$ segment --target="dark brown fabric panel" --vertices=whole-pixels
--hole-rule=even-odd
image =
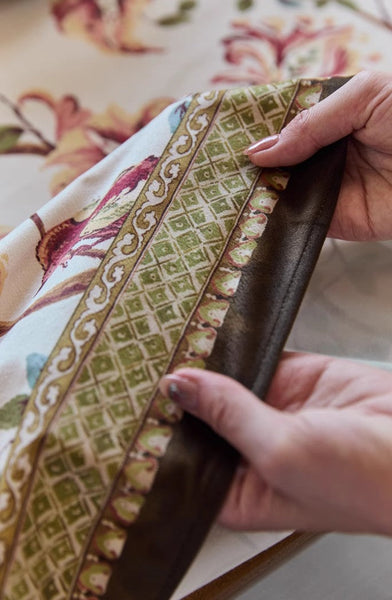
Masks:
[[[237,453],[223,440],[217,436],[205,424],[186,414],[180,424],[176,427],[166,455],[161,464],[154,486],[138,519],[130,528],[130,534],[124,550],[117,563],[104,600],[163,600],[169,598],[195,555],[214,519],[230,483],[236,463]]]

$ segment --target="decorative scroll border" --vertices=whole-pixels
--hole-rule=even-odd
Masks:
[[[116,298],[142,254],[154,232],[156,224],[162,216],[172,196],[188,168],[196,148],[206,134],[223,92],[209,92],[195,97],[163,156],[145,186],[122,228],[101,264],[89,288],[85,293],[61,337],[61,345],[53,350],[36,384],[25,410],[22,422],[5,467],[0,489],[0,585],[4,578],[7,564],[10,560],[17,527],[16,521],[20,514],[29,485],[29,478],[33,468],[43,433],[59,408],[65,395],[96,338]]]

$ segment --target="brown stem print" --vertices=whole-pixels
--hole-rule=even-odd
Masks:
[[[41,145],[27,144],[23,145],[25,153],[29,151],[32,153],[45,155],[52,151],[55,147],[55,145],[48,141],[43,135],[24,115],[19,107],[8,99],[4,94],[0,94],[0,101],[8,107],[18,119],[18,123],[22,128],[24,133],[29,133],[36,137],[41,143]],[[11,150],[13,151],[19,152],[15,148]]]
[[[392,23],[385,4],[384,0],[376,0],[376,4],[380,11],[381,17],[377,16],[363,9],[358,7],[356,3],[351,0],[331,0],[347,8],[353,10],[357,14],[367,21],[374,24],[382,27],[392,31]],[[328,3],[329,0],[316,0],[316,5],[320,6]]]

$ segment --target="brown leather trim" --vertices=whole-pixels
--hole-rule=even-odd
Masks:
[[[224,323],[220,329],[213,352],[208,363],[209,368],[235,378],[260,397],[265,394],[281,351],[297,312],[326,235],[335,206],[345,161],[346,142],[343,140],[319,152],[310,159],[294,168],[287,188],[275,209],[264,234],[255,250],[250,263],[243,269],[240,283]]]
[[[129,541],[117,563],[104,600],[126,599],[133,600],[163,600],[169,598],[195,555],[213,521],[232,478],[236,462],[236,452],[205,425],[189,415],[185,415],[180,425],[176,427],[166,455],[160,466],[153,490],[149,495],[139,518],[131,527]]]

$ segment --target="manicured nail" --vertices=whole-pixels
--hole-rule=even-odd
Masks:
[[[277,135],[270,136],[263,139],[248,147],[244,152],[245,155],[251,155],[256,153],[262,151],[266,150],[276,145],[279,140],[280,136],[279,134],[275,134]]]
[[[197,387],[195,383],[185,378],[175,374],[164,376],[161,380],[159,386],[163,395],[167,396],[185,410],[194,411],[197,405]]]

